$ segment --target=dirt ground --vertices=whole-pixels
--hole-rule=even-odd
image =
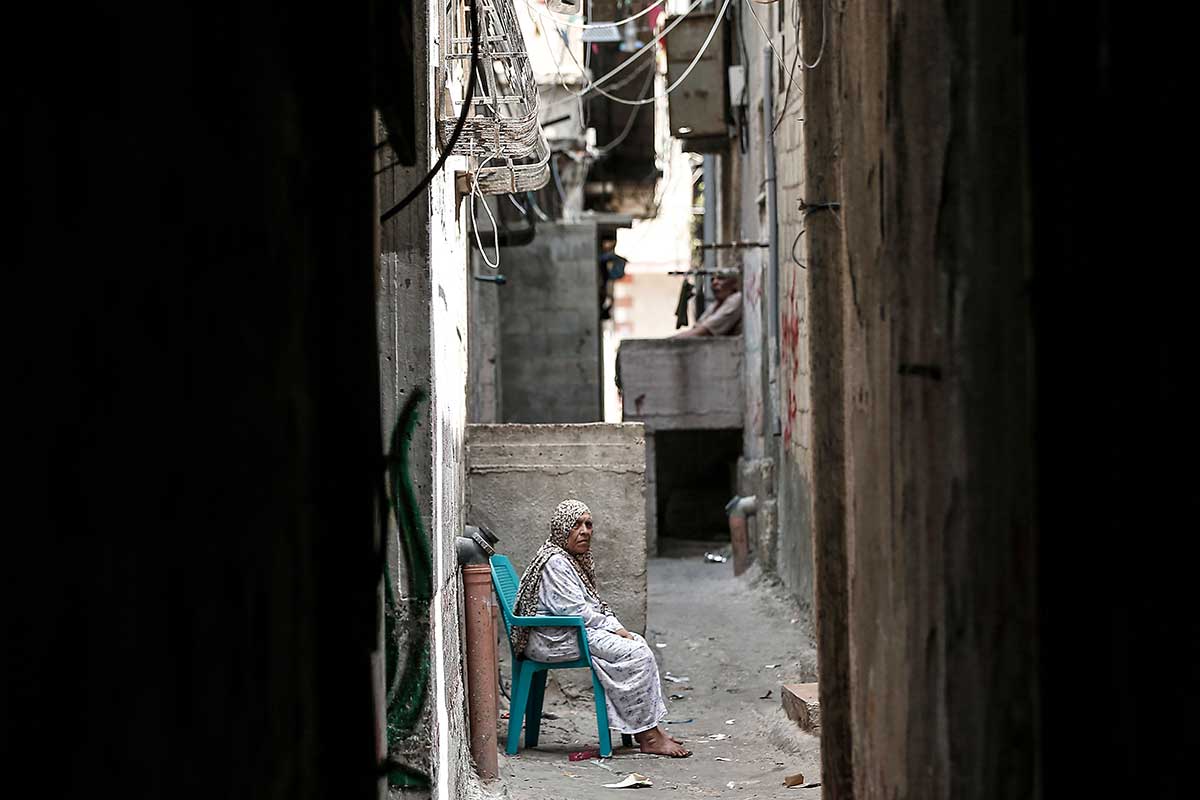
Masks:
[[[731,563],[706,563],[703,553],[715,546],[695,543],[674,547],[670,557],[652,559],[648,566],[649,600],[647,641],[655,645],[661,674],[688,678],[680,683],[663,680],[669,713],[667,729],[694,752],[689,759],[672,759],[645,755],[620,747],[620,737],[614,732],[614,758],[569,762],[568,753],[598,746],[589,675],[579,670],[553,671],[548,685],[539,746],[507,759],[501,752],[501,782],[488,788],[495,794],[518,800],[581,800],[630,794],[668,793],[676,797],[775,798],[819,799],[821,788],[784,788],[783,777],[802,772],[807,782],[820,781],[819,739],[804,733],[783,714],[780,702],[781,684],[816,681],[813,639],[793,599],[775,582],[764,578],[756,567],[735,579]],[[653,787],[638,789],[605,789],[635,771],[651,779]],[[507,701],[502,697],[501,727],[507,726]],[[505,664],[502,680],[506,690],[510,672]]]

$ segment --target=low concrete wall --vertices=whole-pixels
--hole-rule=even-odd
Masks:
[[[567,498],[576,498],[589,505],[595,522],[593,546],[600,593],[629,630],[645,632],[647,586],[644,484],[646,460],[644,426],[638,423],[609,424],[597,423],[573,425],[471,425],[467,426],[467,456],[466,523],[489,526],[500,538],[498,550],[510,557],[518,571],[523,571],[532,555],[548,536],[549,519],[558,503]]]
[[[743,427],[744,390],[742,384],[742,337],[706,337],[687,339],[629,339],[621,342],[618,359],[618,373],[622,394],[623,420],[644,422],[649,430],[676,429],[739,429]]]

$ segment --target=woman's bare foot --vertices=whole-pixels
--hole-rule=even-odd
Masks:
[[[656,727],[635,735],[635,739],[638,743],[642,753],[656,754],[677,758],[689,757],[692,753],[686,749],[676,740],[671,737],[660,727]]]

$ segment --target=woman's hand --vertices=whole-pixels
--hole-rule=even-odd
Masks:
[[[614,631],[617,635],[627,639],[633,639],[634,637],[632,633],[623,628]]]

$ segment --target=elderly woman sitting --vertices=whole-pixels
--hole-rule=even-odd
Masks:
[[[516,601],[517,615],[570,615],[583,617],[593,665],[606,694],[610,724],[624,734],[633,734],[642,752],[683,758],[692,754],[658,724],[667,716],[655,655],[641,635],[627,631],[597,593],[593,559],[590,550],[594,522],[587,506],[576,500],[566,500],[557,507],[550,525],[550,537],[538,551],[521,578]],[[571,628],[512,628],[514,650],[543,663],[577,659],[577,638]]]

